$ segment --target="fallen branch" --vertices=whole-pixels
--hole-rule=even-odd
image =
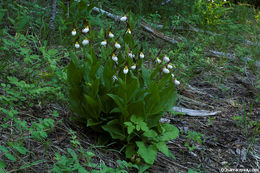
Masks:
[[[162,123],[170,123],[170,119],[165,118],[161,118],[160,121]]]
[[[172,44],[175,44],[179,42],[174,39],[175,38],[170,38],[170,37],[163,34],[164,33],[159,32],[154,29],[149,25],[143,21],[142,21],[140,25],[144,30],[151,33],[155,36],[159,38]],[[92,7],[94,8],[92,10],[96,12],[101,13],[103,15],[105,15],[110,18],[116,21],[120,21],[120,19],[122,16],[115,15],[111,13],[96,7]]]
[[[179,95],[180,99],[182,99],[183,101],[182,100],[182,104],[183,102],[184,101],[185,103],[185,101],[188,102],[188,105],[196,105],[196,107],[201,107],[202,106],[211,108],[215,108],[213,106],[206,104],[196,100],[194,100],[188,97],[182,96],[184,95]]]
[[[186,30],[196,32],[196,33],[203,32],[213,36],[219,36],[222,34],[218,34],[210,31],[206,31],[202,29],[191,26],[188,27],[190,28],[185,28],[182,26],[178,26],[173,28],[175,30]],[[260,47],[260,44],[259,43],[255,43],[251,41],[247,40],[245,40],[245,44],[249,45],[254,46]],[[162,29],[163,27],[163,25],[158,24],[160,25],[155,25],[158,29]]]
[[[221,111],[212,112],[205,110],[194,110],[185,108],[177,107],[173,107],[173,111],[185,114],[191,116],[199,117],[203,117],[207,116],[216,115],[220,113]]]
[[[236,59],[236,55],[231,53],[226,53],[213,50],[208,50],[210,51],[206,51],[205,54],[207,56],[222,57],[223,57],[227,58],[231,60],[235,60]],[[248,56],[243,58],[247,61],[254,61],[249,57],[251,56]],[[257,61],[256,59],[256,66],[260,67],[258,66],[260,66],[260,61]]]
[[[101,13],[103,15],[105,15],[110,18],[116,21],[120,21],[121,16],[118,16],[108,12],[99,8],[95,7],[93,7],[92,10],[96,12]]]
[[[202,95],[206,95],[212,98],[214,98],[214,96],[212,96],[212,95],[205,92],[200,89],[193,87],[190,85],[187,86],[191,89],[192,92],[197,93]]]
[[[175,44],[179,42],[180,41],[176,41],[174,38],[170,38],[170,37],[163,34],[164,33],[159,32],[154,29],[149,25],[143,21],[141,23],[141,27],[146,31],[151,33],[155,36],[159,38],[172,44]]]
[[[170,0],[166,0],[166,1],[161,3],[161,5],[166,5],[172,1]]]

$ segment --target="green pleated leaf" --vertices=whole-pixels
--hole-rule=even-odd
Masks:
[[[137,141],[136,143],[138,147],[138,152],[142,158],[143,158],[146,163],[152,165],[154,162],[156,158],[157,154],[157,150],[155,146],[153,145],[149,145],[147,148],[145,144],[143,144],[145,143],[141,141]]]

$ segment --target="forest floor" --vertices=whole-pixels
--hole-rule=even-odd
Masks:
[[[221,169],[227,168],[254,169],[259,169],[260,159],[260,146],[258,142],[260,137],[255,125],[250,122],[259,122],[260,106],[250,105],[253,91],[235,77],[226,78],[225,82],[231,91],[229,96],[218,87],[204,81],[203,76],[199,76],[191,85],[200,89],[204,94],[195,93],[187,87],[181,87],[180,94],[185,97],[197,101],[193,102],[187,99],[179,102],[179,106],[185,107],[190,109],[219,111],[218,115],[198,117],[194,117],[185,115],[165,115],[164,117],[170,120],[170,122],[176,126],[182,131],[180,137],[173,141],[168,141],[168,146],[177,159],[170,159],[159,153],[157,159],[154,164],[149,170],[149,172],[186,172],[190,169],[199,170],[203,172],[221,172]],[[69,117],[72,115],[67,104],[63,106],[53,103],[42,107],[25,108],[19,111],[20,118],[28,122],[34,121],[36,119],[49,114],[54,110],[59,111],[61,119],[57,117],[54,129],[48,135],[48,147],[46,148],[42,143],[31,140],[26,141],[26,145],[34,154],[33,160],[47,160],[37,166],[37,172],[45,172],[52,169],[53,161],[56,152],[66,154],[65,148],[74,148],[73,143],[71,143],[71,135],[70,128],[74,131],[77,138],[83,148],[91,148],[95,153],[94,163],[104,162],[108,166],[113,167],[117,166],[116,160],[124,159],[124,155],[115,151],[121,150],[115,143],[108,146],[98,146],[97,142],[98,136],[92,131],[71,121]],[[189,130],[202,134],[201,142],[187,138],[187,134]],[[7,129],[1,131],[1,142],[8,141],[7,136],[11,132]],[[185,145],[185,141],[189,141],[189,146],[194,148],[190,150]],[[233,117],[242,117],[242,119],[235,120]],[[24,157],[25,162],[31,159]]]

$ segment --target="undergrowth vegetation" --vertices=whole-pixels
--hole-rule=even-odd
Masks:
[[[162,118],[166,115],[173,117],[181,114],[172,110],[175,105],[179,106],[185,97],[179,97],[177,93],[183,94],[186,88],[198,80],[203,80],[205,85],[215,86],[222,93],[212,98],[229,98],[234,92],[229,79],[237,79],[243,78],[241,83],[249,88],[249,94],[241,99],[241,103],[232,102],[233,106],[242,110],[242,115],[232,117],[237,123],[238,128],[244,131],[250,145],[248,149],[257,142],[259,131],[259,119],[253,119],[253,107],[259,107],[260,95],[259,49],[260,31],[260,13],[258,8],[245,3],[236,4],[227,0],[209,0],[135,1],[130,0],[120,1],[57,0],[57,9],[49,1],[32,1],[6,0],[0,2],[0,131],[0,173],[11,172],[131,172],[146,172],[154,165],[158,155],[162,153],[172,159],[177,159],[168,145],[184,137],[183,150],[191,152],[197,149],[209,138],[202,133],[191,130],[184,132],[171,121],[163,122]],[[155,28],[154,33],[144,31],[142,27],[143,21]],[[171,44],[157,36],[174,37],[178,42]],[[115,21],[102,13],[101,8],[120,18]],[[205,172],[198,166],[187,169],[190,172]],[[88,136],[95,136],[93,141],[83,141],[88,137],[81,137],[80,132]],[[114,159],[108,156],[110,151],[118,154]],[[55,29],[50,27],[53,15]],[[208,120],[209,126],[213,124],[214,117]],[[250,107],[248,112],[245,103]],[[99,11],[92,9],[98,7]]]

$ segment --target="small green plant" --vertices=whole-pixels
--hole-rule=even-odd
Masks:
[[[228,1],[224,0],[196,0],[195,5],[194,7],[196,12],[200,15],[199,21],[200,19],[199,24],[213,25],[217,25],[222,23],[221,19],[226,13],[229,8],[225,7],[228,3],[230,6],[230,3]]]
[[[99,164],[94,163],[94,159],[95,155],[89,148],[87,150],[82,147],[80,143],[76,138],[75,132],[72,129],[68,132],[71,134],[72,140],[70,141],[73,145],[74,149],[68,148],[67,149],[67,153],[66,155],[62,155],[58,153],[55,153],[55,157],[56,163],[53,165],[52,172],[58,172],[56,173],[65,172],[70,172],[77,171],[81,173],[88,173],[86,172],[96,173],[100,172],[105,173],[109,172],[110,173],[124,173],[128,172],[125,170],[131,170],[136,169],[140,172],[143,172],[148,167],[138,166],[129,162],[118,160],[117,163],[119,165],[117,168],[113,168],[106,166],[103,162]],[[84,159],[84,162],[80,161]]]
[[[131,15],[122,17],[121,21],[128,21],[127,28],[123,37],[117,36],[110,29],[106,31],[101,30],[100,36],[94,36],[89,23],[80,29],[74,28],[71,33],[74,38],[75,52],[70,51],[71,59],[72,59],[68,67],[68,78],[70,102],[71,109],[75,114],[74,118],[85,123],[98,132],[105,132],[109,133],[112,139],[119,141],[124,145],[126,157],[140,163],[142,158],[150,166],[154,161],[159,150],[167,156],[172,156],[166,144],[167,141],[174,139],[178,137],[179,131],[175,126],[168,124],[161,124],[159,121],[165,112],[170,110],[175,104],[177,97],[176,85],[181,83],[174,78],[173,70],[173,66],[170,62],[170,58],[165,55],[161,56],[160,52],[152,59],[153,65],[147,69],[143,63],[145,54],[142,49],[136,45],[132,33],[134,29],[134,17]],[[81,41],[81,30],[84,35]],[[83,50],[83,53],[79,50]]]
[[[212,125],[214,123],[211,121],[217,119],[214,117],[208,117],[208,125]]]
[[[204,136],[204,135],[198,132],[193,131],[189,130],[188,133],[188,139],[185,143],[184,145],[191,151],[195,149],[196,147],[196,146],[192,144],[195,142],[199,144],[202,144],[203,141],[202,140]]]
[[[260,17],[260,11],[257,11],[259,12],[255,15],[255,19],[257,23],[259,23]]]

